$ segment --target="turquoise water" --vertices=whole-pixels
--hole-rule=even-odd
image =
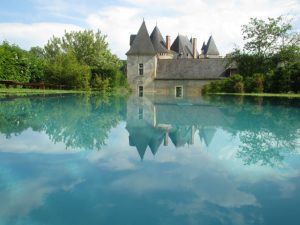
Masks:
[[[93,224],[118,225],[140,225],[229,224],[299,225],[300,211],[300,100],[290,99],[223,97],[214,97],[182,99],[172,99],[161,97],[152,98],[120,97],[111,98],[66,95],[61,96],[22,98],[0,98],[0,225],[89,225]]]

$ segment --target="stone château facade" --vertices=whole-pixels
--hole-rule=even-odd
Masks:
[[[190,40],[185,36],[179,34],[172,44],[170,36],[166,36],[166,41],[163,37],[157,26],[154,29],[150,36],[148,32],[144,20],[138,32],[139,33],[130,36],[130,48],[127,54],[127,76],[128,82],[133,91],[140,97],[147,93],[166,95],[171,95],[178,97],[196,95],[200,95],[202,86],[213,80],[218,80],[230,75],[234,69],[229,63],[229,59],[221,57],[212,36],[208,40],[207,44],[203,43],[200,54],[197,49],[197,38],[191,38]]]

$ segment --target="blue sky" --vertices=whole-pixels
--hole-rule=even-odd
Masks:
[[[215,40],[220,51],[223,55],[229,52],[236,46],[242,46],[241,25],[247,23],[251,17],[256,17],[264,19],[281,15],[285,15],[294,18],[293,23],[295,30],[300,31],[300,0],[222,0],[163,0],[123,0],[125,1],[115,0],[106,1],[100,0],[26,0],[22,1],[14,0],[5,0],[1,2],[0,11],[0,41],[6,40],[27,49],[33,46],[43,46],[52,35],[59,36],[63,35],[64,30],[100,29],[107,37],[112,52],[125,59],[125,54],[129,47],[128,42],[131,33],[136,33],[144,17],[150,33],[157,22],[163,36],[170,34],[173,41],[178,33],[198,38],[198,44],[208,40],[209,34],[213,34]]]

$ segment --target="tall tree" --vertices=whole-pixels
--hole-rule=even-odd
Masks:
[[[297,35],[292,35],[292,28],[291,21],[288,21],[285,17],[280,16],[276,18],[270,18],[266,21],[256,18],[251,18],[249,23],[247,25],[243,25],[242,28],[243,38],[246,42],[244,46],[244,50],[252,54],[256,54],[265,56],[269,54],[273,54],[286,46],[298,41],[297,39]]]
[[[45,56],[47,60],[50,64],[55,62],[58,66],[58,59],[61,58],[61,55],[73,55],[79,65],[85,65],[89,67],[91,76],[89,81],[90,85],[97,89],[102,89],[99,85],[98,81],[103,80],[109,82],[109,86],[115,86],[119,79],[119,72],[121,65],[121,61],[116,57],[118,56],[112,54],[109,49],[106,40],[106,36],[102,35],[100,31],[94,32],[91,30],[84,30],[86,31],[70,32],[66,32],[62,38],[52,37],[48,42],[44,49],[45,49]],[[54,68],[50,66],[47,72],[51,72]],[[53,77],[53,73],[48,75]],[[122,74],[123,78],[125,76]]]
[[[97,75],[108,76],[110,75],[110,71],[118,70],[120,68],[121,64],[120,60],[116,56],[112,54],[108,48],[108,44],[106,41],[106,36],[102,35],[100,31],[94,32],[91,30],[84,30],[86,31],[70,32],[66,32],[64,36],[61,38],[54,37],[50,39],[45,47],[45,54],[48,59],[51,60],[55,59],[56,56],[62,53],[73,52],[78,62],[88,65],[91,69],[93,76]]]
[[[86,90],[89,89],[90,72],[90,68],[86,65],[78,62],[73,52],[65,52],[67,53],[62,53],[56,56],[51,63],[48,64],[46,68],[47,80],[48,82],[52,83],[65,85],[70,88],[77,89],[82,89]]]

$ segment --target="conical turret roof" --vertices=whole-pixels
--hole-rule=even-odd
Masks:
[[[192,44],[188,38],[187,36],[182,35],[178,35],[171,46],[171,50],[179,54],[180,56],[180,58],[193,58],[193,48]],[[196,51],[197,56],[199,55],[198,51]]]
[[[191,43],[186,36],[180,35],[178,35],[171,46],[171,50],[172,50],[177,53],[181,55],[182,58],[191,58],[193,54],[192,53],[192,45]]]
[[[219,55],[219,52],[217,48],[214,40],[212,36],[210,36],[210,37],[205,48],[205,54],[208,55]]]
[[[152,42],[154,49],[157,53],[167,53],[168,51],[166,47],[166,44],[160,31],[156,25],[150,36],[150,38]]]
[[[144,20],[137,34],[134,38],[135,39],[130,41],[132,41],[132,44],[129,51],[126,53],[127,55],[144,54],[149,55],[154,54],[152,55],[156,54],[151,40],[149,36],[149,34],[146,27],[145,21]]]

